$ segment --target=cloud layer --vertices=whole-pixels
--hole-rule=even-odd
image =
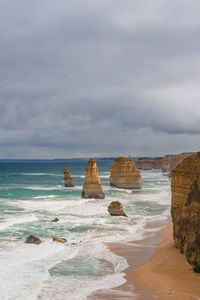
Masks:
[[[174,152],[199,150],[200,118],[200,94],[199,89],[200,65],[200,24],[199,13],[200,5],[199,1],[189,1],[156,0],[152,2],[145,0],[140,1],[126,0],[83,0],[67,1],[61,0],[57,3],[51,0],[17,1],[3,0],[0,4],[0,141],[1,150],[0,158],[42,158],[129,154],[138,155],[157,155]]]

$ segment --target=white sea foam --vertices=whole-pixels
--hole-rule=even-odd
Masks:
[[[87,199],[83,199],[77,200],[79,199],[71,200],[64,199],[52,200],[48,201],[48,196],[46,199],[42,200],[37,199],[33,200],[25,200],[11,201],[12,205],[15,205],[29,211],[36,210],[45,210],[48,212],[68,213],[72,212],[71,213],[75,212],[74,206],[75,207],[80,207],[80,212],[81,210],[81,204],[87,203],[88,201]]]
[[[23,189],[38,190],[49,191],[53,190],[57,190],[64,189],[64,186],[60,185],[56,185],[56,186],[47,187],[41,186],[26,186],[22,187]]]
[[[5,221],[0,223],[0,231],[4,230],[12,226],[17,224],[21,224],[35,221],[37,220],[36,216],[32,214],[33,215],[25,216],[18,217],[12,218],[14,217],[10,217]]]
[[[52,173],[27,173],[23,172],[18,174],[21,174],[19,175],[32,176],[54,176],[63,177],[63,174],[58,174],[54,173],[56,174]]]
[[[92,260],[94,258],[100,262],[106,261],[110,263],[113,267],[113,274],[108,274],[96,276],[89,276],[85,273],[84,277],[80,274],[82,270],[77,269],[77,275],[71,276],[66,277],[68,278],[56,278],[52,277],[44,283],[39,298],[44,300],[51,299],[61,300],[68,299],[87,299],[87,296],[93,292],[99,289],[106,288],[112,288],[122,284],[125,282],[124,276],[125,274],[121,272],[128,267],[127,261],[122,257],[118,256],[107,249],[105,245],[99,242],[94,243],[90,241],[88,245],[83,247],[79,252],[82,258],[83,259],[88,257]],[[98,272],[98,268],[97,270],[94,272]],[[75,257],[78,259],[78,256]]]
[[[0,274],[0,280],[1,284],[4,288],[0,290],[0,299],[9,299],[13,300],[20,299],[36,299],[42,285],[42,282],[49,278],[49,274],[48,270],[55,264],[64,259],[69,259],[75,256],[77,253],[76,248],[71,251],[71,247],[56,243],[52,242],[45,242],[39,245],[25,244],[17,244],[17,243],[5,251],[1,249],[0,262],[1,267]]]
[[[34,199],[45,199],[54,198],[57,196],[55,195],[49,195],[45,196],[36,196],[32,198]]]

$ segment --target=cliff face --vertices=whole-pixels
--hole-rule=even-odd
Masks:
[[[66,168],[63,168],[64,178],[64,183],[65,187],[74,187],[74,183],[72,178],[70,174],[70,170],[69,172],[68,168],[64,167]]]
[[[152,165],[153,169],[162,169],[163,159],[165,158],[161,157],[158,157],[154,159],[153,162],[153,167]]]
[[[200,152],[199,152],[188,157],[184,160],[173,170],[172,175],[172,205],[171,210],[173,225],[173,234],[175,242],[176,247],[180,249],[181,253],[185,253],[188,262],[194,265],[194,269],[200,269]]]
[[[148,170],[152,169],[152,160],[149,158],[139,158],[136,162],[136,167],[139,169]]]
[[[135,164],[131,157],[127,158],[123,157],[118,157],[120,158],[115,159],[113,163],[110,168],[111,175],[110,176],[110,186],[127,189],[140,189],[142,185],[142,178],[140,173],[137,169]]]
[[[90,159],[85,170],[85,183],[83,187],[82,196],[82,198],[92,198],[101,199],[105,198],[105,196],[103,188],[98,175],[98,168],[95,160],[91,159]]]
[[[180,164],[184,159],[192,154],[193,153],[183,153],[179,154],[171,155],[166,155],[163,160],[162,168],[163,172],[168,172],[170,176],[174,168]]]

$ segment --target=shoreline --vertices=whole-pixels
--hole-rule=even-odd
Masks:
[[[192,266],[188,263],[184,254],[181,254],[179,250],[175,248],[172,234],[173,232],[172,224],[170,221],[167,225],[165,230],[160,233],[160,236],[164,238],[163,242],[157,245],[155,253],[151,259],[133,270],[133,274],[135,281],[143,286],[157,295],[157,300],[166,300],[170,299],[181,300],[200,300],[200,274],[195,273],[192,268]]]
[[[107,245],[111,251],[120,256],[125,257],[129,265],[129,267],[123,271],[126,282],[120,286],[110,289],[99,290],[91,294],[87,299],[90,300],[101,300],[106,299],[113,300],[117,299],[124,300],[134,299],[135,300],[174,300],[200,300],[200,274],[195,273],[192,269],[192,267],[186,260],[185,255],[182,255],[174,245],[172,233],[172,225],[171,220],[167,222],[155,222],[149,223],[145,226],[150,231],[143,240],[136,241],[129,243],[111,243]],[[157,231],[152,237],[151,229],[160,227],[161,226],[165,226],[165,228]]]
[[[139,300],[155,300],[155,295],[150,291],[134,280],[133,275],[133,269],[134,269],[148,261],[153,255],[156,249],[156,245],[164,239],[159,235],[159,233],[167,223],[169,221],[155,221],[153,222],[148,222],[145,227],[148,231],[145,234],[142,240],[136,240],[131,242],[111,243],[106,243],[109,249],[117,255],[124,257],[126,259],[129,266],[123,271],[126,282],[123,284],[114,288],[106,289],[101,289],[96,291],[87,297],[88,300],[101,300],[106,299],[113,300],[117,299],[124,300],[132,300],[130,299]],[[155,228],[158,230],[154,232]]]

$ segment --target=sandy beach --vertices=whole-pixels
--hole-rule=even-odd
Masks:
[[[177,300],[195,300],[200,299],[200,274],[195,273],[192,269],[192,265],[188,264],[184,255],[180,254],[179,250],[175,248],[172,236],[172,223],[169,223],[164,231],[159,234],[165,239],[162,243],[158,245],[155,253],[149,261],[133,270],[134,277],[136,282],[140,283],[142,286],[151,291],[158,296],[158,300],[176,299]]]
[[[91,300],[115,299],[128,300],[128,299],[147,300],[151,300],[155,299],[162,300],[174,299],[179,300],[200,300],[200,274],[194,273],[191,266],[187,262],[184,255],[181,255],[179,251],[174,246],[172,234],[172,223],[170,222],[163,231],[152,237],[136,242],[124,244],[110,244],[109,246],[112,251],[119,255],[126,257],[129,267],[125,270],[125,274],[126,283],[121,286],[114,289],[104,290],[98,291],[87,298]],[[149,224],[148,227],[158,226],[158,224]]]

